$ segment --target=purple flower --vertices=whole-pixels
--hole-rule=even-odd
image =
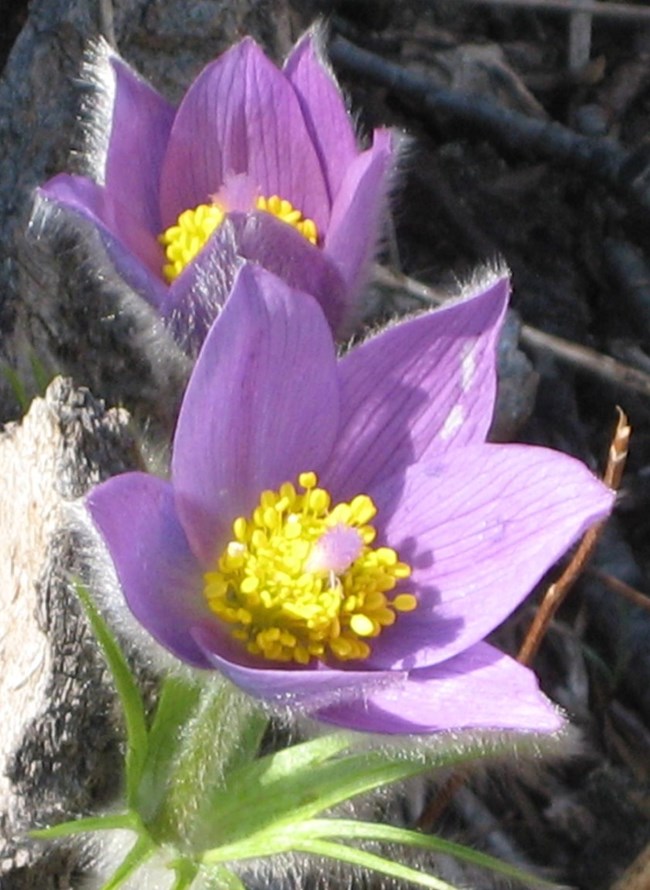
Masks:
[[[248,37],[201,71],[176,110],[105,45],[98,46],[93,75],[110,98],[108,113],[101,109],[96,113],[94,147],[103,142],[105,150],[92,171],[93,178],[60,173],[40,188],[40,196],[57,207],[71,210],[97,225],[119,274],[154,306],[182,338],[201,340],[229,291],[241,257],[255,261],[284,279],[289,285],[315,295],[335,333],[347,331],[355,318],[355,301],[375,246],[394,153],[392,134],[376,129],[371,149],[360,151],[341,93],[310,32],[295,47],[280,71]]]
[[[466,299],[390,327],[337,360],[330,331],[315,301],[255,266],[240,271],[232,294],[207,336],[186,391],[175,435],[170,482],[139,472],[114,477],[90,492],[87,507],[109,550],[126,600],[137,619],[162,645],[191,666],[218,669],[247,692],[264,700],[293,702],[327,722],[378,732],[429,732],[448,728],[475,727],[552,731],[563,721],[539,690],[533,673],[482,640],[514,610],[544,573],[589,526],[609,512],[614,495],[577,460],[546,448],[485,443],[495,400],[495,345],[507,302],[508,280],[495,279]]]

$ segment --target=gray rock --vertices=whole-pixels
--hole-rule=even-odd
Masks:
[[[94,482],[134,467],[137,456],[124,410],[107,410],[85,390],[75,389],[69,380],[58,378],[50,385],[44,398],[36,398],[22,423],[9,426],[0,437],[0,615],[0,698],[4,712],[0,727],[0,884],[4,890],[76,886],[72,877],[83,873],[89,853],[80,843],[43,846],[25,838],[28,829],[75,816],[112,797],[120,780],[119,732],[114,718],[114,696],[99,649],[88,629],[71,586],[71,577],[82,571],[79,543],[65,516],[70,501],[83,495]]]

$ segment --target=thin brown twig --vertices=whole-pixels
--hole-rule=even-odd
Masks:
[[[550,585],[543,598],[518,654],[517,659],[522,664],[530,666],[538,651],[542,641],[555,614],[582,572],[594,551],[605,523],[599,522],[587,530],[570,561],[558,580]],[[619,417],[609,452],[607,465],[603,480],[607,486],[616,491],[619,487],[628,451],[630,428],[625,413],[619,408]]]
[[[439,790],[434,798],[425,806],[416,823],[416,827],[419,831],[426,832],[430,831],[450,805],[459,789],[465,784],[468,775],[466,770],[458,767],[449,777]]]
[[[650,843],[641,852],[621,877],[611,888],[611,890],[647,890],[650,885]]]
[[[529,325],[523,324],[520,333],[520,340],[523,344],[550,352],[559,360],[612,384],[650,397],[650,375],[593,349],[542,331]],[[382,286],[394,289],[402,289],[414,298],[427,305],[440,305],[450,297],[408,276],[381,266],[376,266],[374,272],[375,281]]]
[[[540,348],[552,353],[560,360],[611,383],[647,396],[650,395],[650,375],[596,350],[542,331],[531,326],[523,324],[520,334],[520,341],[527,345]]]
[[[606,572],[595,567],[589,567],[587,573],[597,578],[609,588],[627,599],[635,605],[650,612],[650,597],[625,582]]]
[[[499,7],[505,6],[542,12],[569,14],[578,11],[586,12],[598,18],[620,21],[638,22],[644,20],[650,20],[650,8],[626,3],[605,2],[605,0],[559,0],[462,0],[460,1],[472,5],[485,5]]]

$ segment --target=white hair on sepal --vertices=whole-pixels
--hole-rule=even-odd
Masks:
[[[360,266],[355,285],[347,296],[346,315],[339,337],[344,338],[351,336],[359,327],[364,318],[364,302],[363,295],[372,284],[372,269],[375,259],[385,248],[388,243],[393,226],[393,208],[404,177],[404,160],[408,151],[414,141],[407,133],[391,128],[392,158],[379,195],[375,229],[368,238],[366,254]]]
[[[95,373],[85,382],[108,400],[120,401],[123,394],[129,404],[137,405],[141,395],[147,407],[146,414],[172,422],[178,400],[190,373],[193,362],[176,341],[169,327],[145,297],[119,275],[101,235],[95,226],[81,215],[36,191],[28,230],[33,249],[41,252],[44,261],[57,277],[48,287],[47,299],[40,299],[41,293],[36,291],[31,299],[38,300],[35,313],[58,312],[56,286],[63,292],[79,325],[92,325],[94,351],[98,354],[101,343],[106,345],[108,362],[94,362],[91,368]],[[120,353],[121,362],[131,351],[136,359],[147,362],[147,381],[137,380],[125,372],[120,378],[109,358],[116,348],[115,338],[127,338]],[[52,346],[54,356],[58,358],[57,349],[61,344],[57,341]],[[51,260],[55,255],[58,263],[53,268]],[[108,388],[103,385],[107,379],[111,382]]]
[[[468,277],[456,279],[456,285],[453,289],[447,288],[432,288],[439,296],[439,301],[428,306],[422,305],[408,311],[397,311],[388,318],[374,323],[371,319],[359,336],[350,337],[340,350],[342,354],[359,345],[406,321],[425,315],[434,313],[448,306],[461,303],[484,290],[488,289],[501,279],[510,275],[510,271],[506,264],[498,257],[494,261],[476,268]]]
[[[340,95],[348,113],[352,116],[349,99],[340,85],[330,61],[327,47],[330,37],[330,24],[325,18],[321,17],[313,22],[300,36],[286,55],[283,65],[283,70],[296,48],[304,39],[311,38],[317,60],[327,74]]]
[[[104,185],[106,164],[111,137],[113,113],[117,88],[116,75],[111,63],[112,58],[117,56],[116,52],[102,36],[92,39],[86,50],[77,83],[83,91],[81,100],[78,120],[80,127],[80,144],[71,148],[71,156],[75,162],[76,172],[89,177],[99,185]]]
[[[137,620],[128,606],[109,550],[101,534],[94,524],[83,500],[79,499],[65,505],[65,516],[69,530],[75,535],[79,543],[78,563],[81,576],[78,580],[86,586],[95,605],[124,650],[127,656],[133,656],[139,666],[157,675],[173,673],[189,680],[196,679],[205,673],[186,665],[161,646]],[[71,578],[71,586],[77,579]]]
[[[478,729],[463,729],[424,733],[384,734],[347,729],[351,741],[347,750],[368,751],[380,751],[396,761],[414,762],[436,769],[438,764],[444,763],[450,753],[468,757],[466,763],[492,765],[505,762],[510,766],[517,764],[525,769],[530,764],[543,760],[563,758],[574,755],[582,749],[581,733],[573,726],[566,722],[561,728],[551,733],[528,731]],[[339,728],[318,722],[317,718],[305,716],[296,725],[305,738],[315,737]],[[564,713],[558,708],[558,713]]]
[[[461,279],[457,279],[458,294],[450,297],[444,304],[460,302],[480,292],[488,289],[501,279],[511,277],[511,272],[504,258],[496,255],[492,260],[476,267],[471,274]]]

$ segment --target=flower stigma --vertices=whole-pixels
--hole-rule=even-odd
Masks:
[[[391,599],[386,595],[411,574],[411,567],[400,560],[394,548],[371,546],[377,534],[370,522],[378,512],[371,498],[363,494],[332,506],[329,492],[317,486],[317,475],[309,471],[298,476],[299,490],[289,481],[275,491],[264,491],[250,517],[237,517],[232,526],[233,537],[222,552],[215,570],[204,574],[204,594],[210,608],[221,620],[233,626],[231,635],[243,643],[249,653],[274,661],[308,664],[313,658],[347,660],[367,658],[372,650],[368,642],[396,621],[396,613],[412,611],[418,605],[414,595],[400,592]]]
[[[164,248],[167,261],[163,266],[163,276],[168,283],[174,281],[203,248],[213,233],[223,221],[227,213],[222,205],[215,201],[209,204],[201,204],[194,208],[183,211],[179,216],[175,224],[167,228],[157,239]],[[306,217],[287,200],[274,195],[269,197],[260,196],[256,199],[255,208],[269,213],[297,230],[306,240],[315,245],[318,239],[318,234],[315,222]]]

